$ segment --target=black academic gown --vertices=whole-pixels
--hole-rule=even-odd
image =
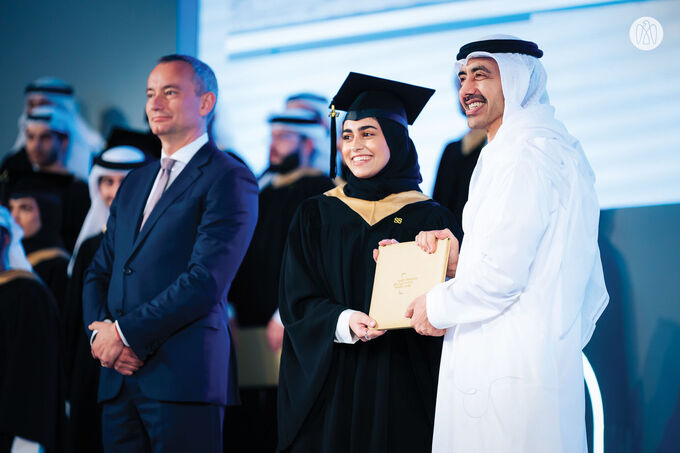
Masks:
[[[234,305],[239,325],[245,327],[267,325],[278,306],[278,282],[281,266],[281,261],[290,223],[296,210],[305,199],[325,192],[335,187],[329,177],[311,169],[300,169],[275,177],[273,182],[260,191],[258,199],[258,220],[251,244],[231,287],[228,300]]]
[[[278,284],[284,247],[291,219],[299,206],[305,199],[322,193],[335,187],[329,177],[314,169],[302,168],[275,177],[271,184],[262,189],[259,194],[258,222],[249,249],[229,292],[229,300],[235,307],[239,327],[262,327],[267,325],[278,306]],[[277,441],[276,406],[276,387],[260,388],[249,387],[240,389],[241,406],[228,407],[225,416],[225,434],[224,451],[253,451],[274,452]]]
[[[278,398],[279,447],[282,451],[349,452],[425,452],[431,449],[436,393],[442,338],[420,336],[411,329],[389,331],[380,337],[365,343],[343,344],[334,342],[337,320],[342,311],[349,308],[368,313],[375,269],[372,252],[381,239],[394,238],[401,242],[411,241],[420,230],[451,228],[458,237],[461,233],[450,211],[429,200],[423,201],[419,197],[371,225],[338,197],[324,195],[312,198],[303,203],[293,219],[284,256],[280,290],[280,311],[286,328],[282,356]]]
[[[66,290],[68,282],[68,277],[67,272],[69,260],[69,255],[62,248],[54,248],[37,250],[27,254],[27,257],[35,272],[45,284],[52,294],[60,312],[63,308],[66,295]]]
[[[50,291],[54,298],[60,313],[63,308],[68,280],[67,268],[70,256],[63,248],[60,237],[47,205],[42,204],[41,209],[41,220],[43,224],[40,230],[29,238],[24,238],[22,242],[27,258],[33,269]]]
[[[30,161],[28,158],[27,153],[25,147],[22,147],[21,149],[11,154],[7,155],[0,166],[0,175],[5,171],[14,171],[29,172],[33,171]]]
[[[0,444],[11,442],[12,437],[19,436],[41,444],[50,452],[58,451],[63,417],[63,401],[61,389],[59,325],[60,321],[54,300],[45,286],[31,273],[20,271],[0,272]]]
[[[69,173],[60,174],[56,173],[33,172],[32,168],[25,170],[20,166],[9,165],[5,170],[0,171],[0,201],[5,202],[14,185],[25,177],[34,178],[38,176],[41,180],[41,188],[49,187],[53,194],[58,197],[61,203],[61,223],[59,231],[64,248],[68,253],[72,253],[74,246],[83,223],[90,207],[89,189],[86,182]],[[19,156],[18,152],[15,156]]]
[[[75,260],[70,282],[68,286],[66,300],[63,311],[65,350],[66,398],[70,403],[70,417],[67,425],[66,436],[67,451],[74,453],[95,453],[103,451],[101,419],[101,407],[97,402],[97,394],[100,370],[100,363],[91,356],[89,340],[83,327],[82,292],[85,273],[97,250],[103,237],[103,232],[82,242]]]
[[[91,204],[87,182],[69,174],[70,175],[64,175],[60,187],[63,206],[61,236],[66,250],[70,253],[72,253],[78,236]]]
[[[453,212],[458,223],[462,225],[462,212],[468,198],[470,181],[481,151],[487,141],[483,141],[466,156],[462,150],[462,141],[456,141],[448,143],[444,150],[440,162],[434,187],[432,199],[448,208]]]

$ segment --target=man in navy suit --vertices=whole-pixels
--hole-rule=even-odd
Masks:
[[[258,188],[252,173],[243,165],[211,144],[206,131],[216,102],[217,84],[213,71],[203,62],[189,56],[171,55],[160,59],[148,78],[146,111],[152,131],[162,142],[161,162],[132,171],[122,183],[111,208],[105,237],[86,275],[83,293],[84,322],[91,332],[92,353],[102,365],[98,398],[103,404],[103,441],[106,452],[222,452],[222,426],[225,406],[237,401],[235,362],[226,312],[226,294],[249,244],[256,223]]]

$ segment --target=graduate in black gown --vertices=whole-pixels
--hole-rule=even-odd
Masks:
[[[58,332],[59,318],[55,302],[48,290],[32,272],[22,250],[20,240],[21,232],[6,208],[0,206],[0,453],[9,453],[14,442],[20,442],[31,451],[38,451],[41,445],[48,452],[58,451],[63,410],[63,402],[60,391],[59,337]]]
[[[66,433],[66,450],[72,453],[95,453],[103,451],[101,420],[101,407],[97,402],[97,394],[101,365],[91,357],[89,339],[82,326],[82,294],[85,272],[92,260],[102,240],[110,206],[123,179],[131,170],[145,165],[147,160],[145,155],[140,149],[130,146],[117,146],[101,153],[94,161],[89,178],[89,187],[92,204],[81,229],[74,251],[75,255],[69,265],[70,277],[63,314],[64,326],[64,367],[66,379],[66,397],[69,402],[69,417]]]
[[[425,452],[431,449],[437,381],[442,339],[419,336],[414,330],[368,331],[372,321],[368,315],[375,268],[372,252],[381,240],[412,241],[420,230],[450,228],[459,239],[462,235],[450,211],[429,199],[419,189],[421,178],[415,146],[409,137],[407,128],[416,118],[433,92],[428,89],[358,74],[351,73],[334,99],[335,107],[348,112],[342,124],[342,157],[349,170],[347,184],[305,201],[293,218],[284,255],[280,285],[280,312],[285,328],[278,398],[279,450],[294,452]]]
[[[22,243],[28,259],[35,272],[49,289],[56,301],[61,312],[65,299],[68,280],[67,269],[70,256],[64,247],[60,233],[62,211],[60,198],[54,194],[53,186],[35,174],[23,179],[13,186],[9,195],[8,206],[15,220],[22,228],[24,232]]]

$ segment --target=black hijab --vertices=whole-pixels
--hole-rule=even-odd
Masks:
[[[419,184],[422,180],[419,167],[416,148],[409,136],[406,127],[390,119],[376,117],[390,151],[390,157],[385,167],[372,177],[368,178],[357,178],[349,170],[344,192],[347,196],[372,201],[380,200],[392,194],[413,190],[420,191]]]
[[[50,194],[43,194],[33,193],[22,196],[35,198],[38,206],[41,223],[41,229],[29,238],[23,237],[22,244],[27,254],[40,250],[48,248],[64,248],[60,234],[62,213],[61,215],[61,202],[57,197]],[[13,198],[20,198],[22,195],[14,195]]]

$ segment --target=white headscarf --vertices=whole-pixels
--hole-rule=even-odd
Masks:
[[[556,139],[565,151],[564,156],[547,156],[553,159],[568,158],[584,182],[590,186],[586,189],[575,187],[563,187],[561,193],[570,196],[578,192],[583,213],[592,213],[599,216],[599,203],[593,188],[595,176],[578,140],[569,134],[565,126],[555,118],[554,109],[550,104],[546,88],[547,76],[545,69],[538,58],[528,55],[516,53],[492,53],[476,50],[455,64],[455,75],[470,58],[492,58],[498,64],[505,103],[502,123],[492,143],[516,141],[526,138],[537,138]],[[570,230],[574,236],[573,240],[593,244],[591,256],[580,256],[575,258],[583,262],[582,271],[584,275],[574,276],[574,281],[585,282],[584,287],[569,288],[574,298],[583,300],[582,305],[573,307],[572,320],[580,311],[582,322],[582,339],[584,347],[589,340],[595,328],[595,323],[606,306],[608,301],[597,240],[598,231],[589,226],[597,223],[597,219],[575,218],[570,220],[575,224]],[[520,39],[509,35],[491,35],[479,41],[499,39]],[[460,91],[460,81],[456,76],[456,86]],[[552,181],[560,181],[561,177],[557,176]]]
[[[83,179],[87,178],[91,157],[99,152],[104,147],[104,141],[98,132],[89,126],[79,113],[73,93],[72,87],[60,79],[53,77],[42,77],[31,83],[26,89],[26,97],[37,95],[43,96],[52,104],[60,107],[70,115],[72,125],[69,137],[69,148],[66,158],[65,165],[72,173]],[[26,107],[18,119],[18,135],[12,149],[17,152],[26,144],[25,127],[27,116]]]
[[[328,109],[329,101],[322,96],[311,93],[298,93],[288,97],[286,101],[286,110],[298,108],[310,111],[317,116],[319,123],[323,126],[324,132],[322,136],[319,131],[319,135],[315,138],[316,152],[311,164],[314,167],[326,173],[330,172],[330,123],[328,113]],[[298,107],[291,107],[296,105]]]
[[[319,121],[327,131],[330,127],[328,112],[329,101],[325,97],[313,93],[303,92],[301,93],[297,93],[292,95],[287,98],[285,107],[286,109],[299,108],[311,111],[317,115]]]
[[[320,122],[318,114],[308,109],[291,108],[270,116],[269,121],[272,127],[281,127],[309,138],[313,143],[315,152],[310,162],[311,166],[327,173],[329,172],[329,137],[328,132],[324,125]]]
[[[102,232],[106,225],[109,214],[109,207],[102,198],[99,189],[99,182],[101,177],[107,175],[126,175],[131,169],[139,166],[145,162],[146,158],[145,154],[137,148],[130,146],[119,146],[104,151],[95,162],[88,178],[88,182],[91,204],[76,241],[68,268],[68,274],[71,275],[80,246],[86,240]],[[118,169],[106,167],[108,163],[116,167],[128,167]]]
[[[29,116],[27,115],[24,122],[25,126],[37,123],[47,124],[50,130],[71,136],[74,127],[71,115],[61,107],[56,105],[42,105],[34,108]]]
[[[21,241],[23,237],[23,230],[15,221],[6,207],[0,205],[0,225],[10,232],[10,242],[4,263],[5,269],[25,270],[30,272],[34,272],[26,257]]]

